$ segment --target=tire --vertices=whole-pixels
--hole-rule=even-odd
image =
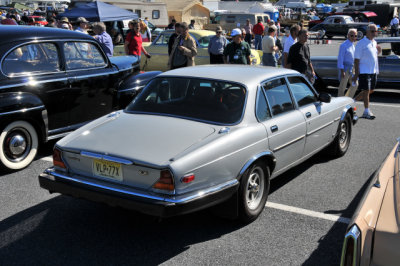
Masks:
[[[330,146],[328,148],[329,155],[335,158],[343,156],[347,151],[349,147],[350,143],[352,130],[351,115],[347,112],[345,119],[339,123],[339,124],[336,136],[334,140]]]
[[[252,165],[249,169],[247,169],[242,178],[238,193],[239,193],[238,202],[239,200],[239,216],[241,220],[245,223],[249,223],[253,221],[260,215],[264,208],[267,200],[270,186],[270,179],[269,168],[263,162],[259,161]]]
[[[357,40],[361,40],[364,36],[364,33],[361,31],[357,31]]]
[[[17,170],[22,169],[26,167],[32,162],[35,157],[37,153],[38,147],[38,137],[36,131],[32,125],[27,122],[23,121],[16,121],[7,125],[2,131],[0,137],[0,166],[9,170]]]

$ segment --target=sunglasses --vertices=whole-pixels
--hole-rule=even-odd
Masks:
[[[222,33],[222,31],[218,31],[216,32],[217,34]]]
[[[370,32],[374,33],[378,31],[376,30],[370,30]]]
[[[351,37],[356,37],[356,35],[352,34],[353,35],[348,35]]]

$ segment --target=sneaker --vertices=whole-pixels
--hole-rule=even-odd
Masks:
[[[375,117],[373,113],[369,110],[369,113],[367,113],[371,116]]]
[[[375,116],[367,113],[362,113],[364,114],[360,117],[363,118],[372,120],[375,119]]]

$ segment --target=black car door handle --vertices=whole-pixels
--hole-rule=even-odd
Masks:
[[[270,130],[271,128],[271,132],[279,131],[278,130],[278,126],[276,125],[272,126],[271,126]]]
[[[311,113],[309,112],[307,112],[306,115],[307,118],[310,118],[311,117]]]

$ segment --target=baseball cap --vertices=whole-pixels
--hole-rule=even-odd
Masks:
[[[76,21],[80,23],[88,23],[88,21],[83,17],[78,17]]]
[[[238,35],[242,35],[242,31],[238,28],[234,28],[236,29],[233,29],[231,33],[231,37],[237,36]]]

